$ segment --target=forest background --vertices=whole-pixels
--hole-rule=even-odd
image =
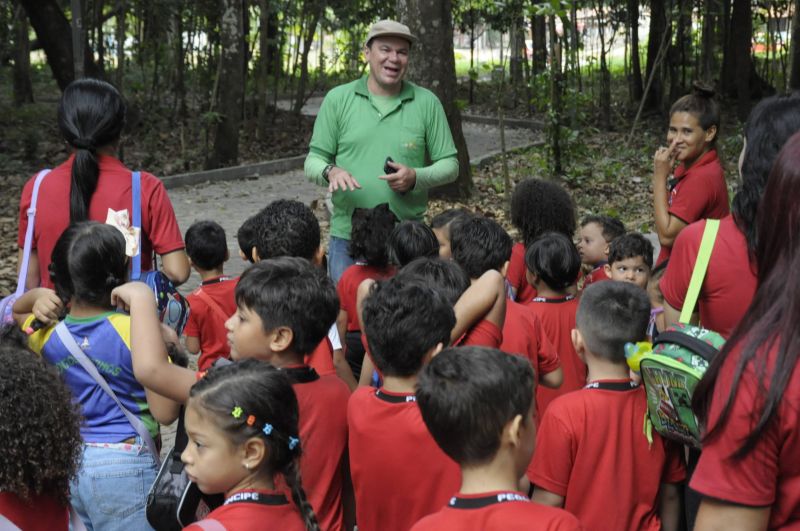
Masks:
[[[394,18],[407,24],[421,40],[412,51],[409,78],[435,92],[444,105],[462,162],[458,182],[440,190],[431,212],[461,204],[507,223],[507,207],[514,182],[529,177],[556,179],[571,191],[581,213],[616,214],[633,230],[649,231],[652,226],[650,176],[654,150],[665,141],[668,107],[698,80],[717,89],[724,110],[719,147],[730,187],[735,193],[741,123],[759,98],[800,88],[800,0],[553,0],[545,3],[521,0],[191,0],[3,0],[0,13],[0,293],[8,292],[15,284],[17,211],[20,186],[34,171],[60,163],[69,153],[57,130],[55,112],[61,89],[78,76],[102,77],[119,87],[129,104],[129,116],[119,156],[130,166],[165,176],[305,154],[314,119],[302,113],[305,103],[334,86],[366,74],[362,50],[368,26],[380,18]],[[502,139],[506,126],[522,124],[531,130],[532,147],[501,156],[485,167],[471,168],[461,125],[462,115],[490,117]]]

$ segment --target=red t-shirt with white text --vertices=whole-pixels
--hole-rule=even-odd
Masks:
[[[399,394],[362,386],[352,394],[348,406],[349,444],[351,473],[355,491],[357,519],[359,531],[406,531],[421,518],[440,509],[460,487],[461,476],[459,466],[439,448],[425,425],[413,394]]]
[[[246,531],[258,531],[266,529],[273,529],[285,531],[305,531],[306,527],[298,510],[282,493],[258,490],[244,490],[235,493],[228,497],[225,504],[214,510],[206,516],[205,520],[215,520],[227,530]],[[208,529],[196,523],[183,528],[188,531],[201,531]],[[258,503],[253,497],[262,501],[269,500],[270,503]]]
[[[618,384],[618,389],[587,388],[561,396],[550,404],[539,426],[536,449],[527,476],[535,486],[564,497],[564,508],[593,529],[604,530],[660,530],[659,495],[661,483],[677,483],[684,480],[685,474],[681,447],[652,433],[653,441],[650,445],[642,427],[648,409],[644,387],[631,387],[631,380],[606,380],[597,384]]]
[[[55,243],[70,223],[69,202],[71,183],[71,171],[74,154],[63,163],[51,171],[44,179],[40,186],[35,217],[33,248],[37,250],[40,273],[40,286],[52,288],[48,268]],[[148,172],[141,172],[141,215],[142,227],[141,250],[142,257],[141,266],[143,271],[151,270],[153,266],[150,258],[154,252],[160,255],[185,248],[172,205],[161,180]],[[131,171],[113,156],[97,155],[99,170],[98,182],[89,206],[88,219],[105,223],[109,207],[115,211],[126,210],[132,225],[132,191]],[[35,175],[24,185],[20,202],[19,218],[18,247],[23,248],[27,224],[27,211],[30,206]]]

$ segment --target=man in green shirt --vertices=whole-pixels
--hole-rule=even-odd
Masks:
[[[307,178],[318,185],[327,186],[332,195],[333,208],[328,258],[329,274],[335,282],[353,261],[348,253],[352,213],[355,208],[370,208],[386,202],[400,220],[421,220],[426,210],[429,189],[456,180],[458,173],[457,153],[441,102],[433,93],[403,79],[407,70],[411,46],[416,40],[406,25],[384,19],[373,25],[368,34],[364,52],[370,68],[368,76],[334,88],[326,96],[319,111],[304,168]],[[385,164],[394,171],[384,171]],[[389,156],[394,162],[385,162]]]

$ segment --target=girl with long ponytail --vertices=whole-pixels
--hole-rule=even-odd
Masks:
[[[204,521],[185,528],[194,531],[211,528],[209,519],[227,529],[242,531],[277,529],[288,531],[316,531],[320,529],[315,513],[305,494],[299,474],[299,459],[303,449],[299,437],[297,400],[287,375],[267,363],[253,359],[246,359],[235,363],[213,368],[192,387],[185,415],[185,424],[189,442],[182,455],[187,474],[205,494],[225,493],[225,504],[210,513]],[[291,494],[292,504],[280,490],[278,476],[282,477]]]
[[[48,173],[41,183],[35,217],[33,247],[29,264],[28,287],[53,287],[48,273],[55,242],[68,225],[89,220],[105,222],[110,210],[127,213],[129,224],[133,225],[132,214],[133,195],[132,172],[115,157],[126,118],[126,104],[120,93],[109,83],[96,79],[87,78],[73,81],[64,91],[58,107],[58,125],[62,136],[72,151],[71,157]],[[151,174],[141,171],[139,200],[141,207],[141,235],[142,271],[150,270],[154,267],[153,252],[161,256],[163,272],[176,284],[184,283],[190,272],[181,235],[172,205],[161,181]],[[28,222],[27,213],[31,205],[35,178],[31,178],[25,185],[20,202],[20,224],[17,243],[22,247]],[[20,248],[20,264],[23,252]]]

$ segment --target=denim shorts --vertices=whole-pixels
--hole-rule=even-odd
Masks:
[[[147,494],[157,474],[158,469],[155,461],[148,449],[138,438],[136,444],[128,445],[113,445],[106,447],[84,444],[83,449],[83,461],[76,477],[70,485],[71,503],[89,531],[144,530],[151,530],[145,515],[145,503]]]

